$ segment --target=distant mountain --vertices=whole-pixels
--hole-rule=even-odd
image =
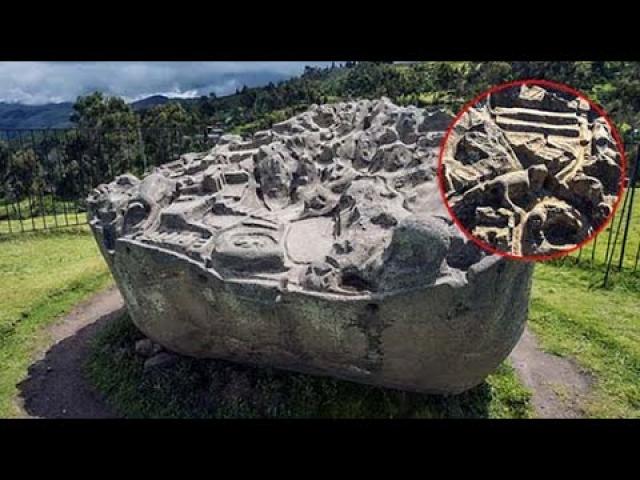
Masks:
[[[73,112],[73,102],[52,104],[34,105],[27,105],[16,103],[8,103],[0,102],[0,129],[29,128],[37,129],[42,128],[66,128],[73,127],[70,117]],[[197,90],[203,95],[215,90],[220,92],[220,96],[233,95],[234,90],[240,90],[245,86],[249,88],[265,85],[270,82],[275,83],[287,79],[291,75],[268,71],[258,71],[255,72],[227,73],[212,79],[212,84],[200,86]],[[132,108],[137,112],[174,101],[186,104],[194,103],[198,98],[172,98],[162,95],[154,95],[131,103]]]
[[[8,103],[0,102],[0,130],[9,129],[69,128],[74,126],[70,119],[73,112],[73,103],[70,102],[64,103],[36,105],[27,105],[16,103]],[[160,95],[156,95],[131,103],[132,108],[137,111],[143,110],[167,103],[173,99]]]
[[[130,103],[131,107],[136,111],[138,111],[166,104],[172,100],[168,97],[161,95],[155,95]]]
[[[26,105],[14,103],[4,103],[0,102],[0,130],[4,129],[23,128],[64,128],[73,126],[70,117],[73,111],[72,103],[65,103],[38,105]]]

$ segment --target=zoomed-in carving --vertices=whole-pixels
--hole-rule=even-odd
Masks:
[[[521,257],[550,255],[573,249],[587,240],[606,222],[612,213],[621,189],[622,158],[610,125],[587,100],[570,92],[544,84],[524,83],[509,86],[491,93],[466,111],[458,120],[448,136],[442,158],[442,182],[449,207],[461,226],[476,239],[499,252]]]
[[[384,386],[431,392],[459,392],[477,384],[506,357],[519,338],[525,323],[532,266],[486,254],[461,235],[442,203],[436,179],[438,151],[452,117],[443,111],[400,107],[383,98],[317,106],[248,139],[227,134],[211,151],[183,155],[180,159],[156,168],[141,180],[127,175],[96,189],[89,199],[91,226],[125,298],[133,321],[148,336],[169,349],[188,355],[219,358],[329,375]]]

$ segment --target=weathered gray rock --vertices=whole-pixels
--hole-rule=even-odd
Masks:
[[[135,343],[135,350],[138,355],[145,357],[150,357],[160,352],[163,348],[158,344],[153,342],[147,338],[139,340]]]
[[[161,352],[152,356],[145,361],[143,367],[144,371],[146,372],[175,364],[178,360],[178,356],[174,354],[166,352]]]
[[[229,135],[210,152],[186,155],[153,171],[141,180],[125,175],[108,185],[101,185],[89,198],[91,226],[127,302],[133,321],[149,338],[178,353],[200,357],[212,357],[326,375],[362,382],[425,392],[457,393],[478,384],[505,359],[521,335],[526,318],[532,265],[488,256],[463,238],[451,221],[441,201],[435,177],[438,148],[451,117],[441,111],[401,108],[385,99],[317,106],[248,140]]]

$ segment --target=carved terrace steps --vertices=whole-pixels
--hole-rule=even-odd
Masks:
[[[545,123],[536,121],[522,120],[516,118],[512,118],[504,116],[496,116],[496,123],[502,128],[507,131],[513,132],[536,133],[575,138],[579,138],[581,134],[581,129],[577,121],[572,125],[563,124]]]

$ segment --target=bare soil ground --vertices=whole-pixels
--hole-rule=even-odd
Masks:
[[[26,417],[51,418],[112,418],[116,417],[97,392],[93,390],[84,375],[84,366],[89,353],[92,339],[109,321],[124,313],[124,305],[122,297],[115,286],[107,290],[97,294],[79,305],[49,329],[52,345],[48,351],[29,368],[28,377],[19,385],[21,409]]]
[[[520,341],[510,356],[511,361],[521,380],[532,392],[532,402],[536,418],[580,418],[584,416],[581,404],[590,392],[592,380],[588,375],[584,373],[570,360],[542,351],[533,333],[526,329]]]
[[[85,377],[84,366],[90,350],[91,341],[100,330],[113,319],[124,313],[123,300],[117,288],[113,287],[94,296],[77,307],[49,329],[52,345],[47,352],[30,367],[28,377],[19,386],[21,407],[25,417],[48,418],[115,418],[119,416],[109,408],[104,400],[91,386]],[[582,372],[569,360],[541,351],[533,334],[527,329],[510,358],[523,383],[533,391],[532,401],[537,418],[580,418],[583,414],[580,404],[589,393],[592,380]]]

